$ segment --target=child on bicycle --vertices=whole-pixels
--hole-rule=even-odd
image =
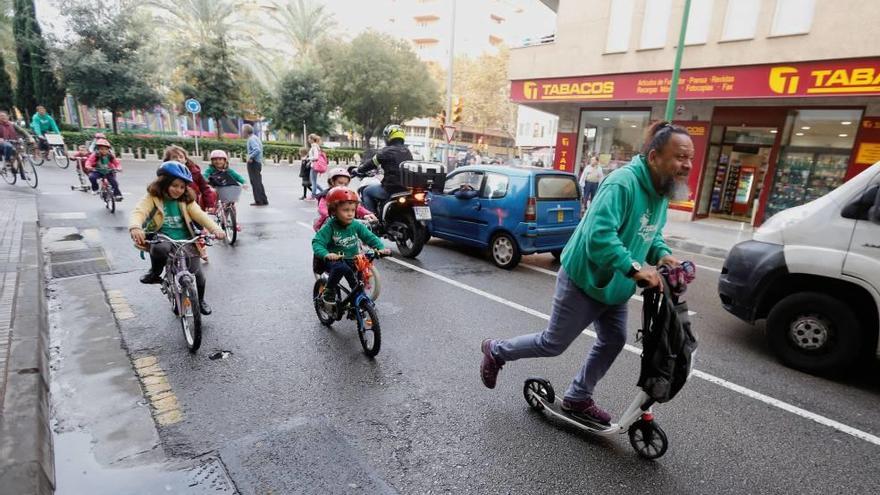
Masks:
[[[111,146],[108,140],[102,138],[95,141],[96,151],[89,156],[85,163],[85,169],[91,183],[91,189],[94,194],[98,194],[99,188],[98,181],[105,177],[111,185],[116,202],[122,201],[123,197],[116,178],[116,172],[121,170],[121,162],[114,156],[110,152]]]
[[[358,194],[344,187],[334,187],[326,195],[330,215],[330,219],[315,235],[312,241],[313,252],[317,258],[326,261],[325,269],[330,275],[323,295],[324,303],[334,304],[339,283],[344,276],[350,287],[354,287],[357,283],[352,259],[359,253],[361,241],[384,255],[390,254],[390,250],[384,247],[383,242],[364,225],[354,221],[359,201]]]
[[[246,181],[244,177],[230,167],[227,154],[224,150],[213,150],[210,154],[210,160],[211,164],[203,173],[204,176],[208,183],[216,189],[219,197],[221,194],[221,189],[228,187],[242,187],[246,188]],[[208,209],[209,214],[213,212],[214,207]]]
[[[148,186],[146,195],[131,214],[129,222],[129,230],[132,240],[139,249],[150,252],[151,270],[140,278],[141,283],[148,284],[161,283],[161,275],[174,246],[169,242],[146,244],[147,233],[161,233],[174,240],[187,240],[195,236],[191,223],[196,222],[219,239],[224,239],[225,232],[201,209],[195,200],[195,194],[188,185],[194,180],[187,166],[175,161],[164,162],[157,172],[157,178]],[[202,315],[209,315],[212,311],[204,298],[206,281],[196,249],[191,245],[187,245],[188,270],[195,275]]]
[[[328,178],[329,190],[336,187],[341,187],[346,188],[350,182],[351,178],[350,174],[344,168],[336,168],[329,171]],[[321,194],[317,205],[318,211],[318,217],[314,220],[313,228],[316,232],[320,230],[330,216],[326,194]],[[356,218],[366,220],[372,222],[376,220],[376,216],[362,205],[358,204],[355,215]]]

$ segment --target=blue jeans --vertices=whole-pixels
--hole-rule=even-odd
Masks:
[[[4,161],[9,162],[12,158],[15,152],[15,148],[13,144],[5,140],[0,146],[0,154],[2,154]]]
[[[493,356],[504,361],[511,361],[524,358],[558,356],[591,324],[595,323],[597,338],[584,364],[566,391],[565,398],[576,401],[581,401],[591,398],[596,385],[608,370],[625,345],[626,339],[627,308],[626,303],[618,305],[606,305],[590,297],[574,284],[562,268],[558,274],[553,304],[548,327],[540,333],[525,335],[506,340],[495,341],[492,350]]]
[[[389,195],[387,191],[380,185],[373,185],[364,189],[361,200],[366,208],[380,217],[380,213],[378,210],[378,203],[388,199]]]
[[[350,289],[352,289],[356,286],[357,282],[354,271],[352,260],[338,260],[336,261],[330,261],[326,262],[326,270],[328,273],[328,277],[327,288],[335,290],[338,286],[340,281],[344,277],[348,283]]]
[[[328,189],[319,184],[318,177],[319,173],[312,167],[310,170],[310,179],[312,187],[312,193],[313,197],[317,197],[321,193]]]
[[[584,188],[583,199],[584,203],[585,203],[594,199],[599,185],[599,183],[595,182],[585,182]]]

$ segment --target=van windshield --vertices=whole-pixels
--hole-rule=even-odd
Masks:
[[[539,175],[537,178],[537,200],[578,200],[580,196],[577,183],[573,176],[553,175]]]

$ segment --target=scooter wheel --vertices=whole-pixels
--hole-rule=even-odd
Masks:
[[[539,411],[545,407],[539,399],[539,397],[552,404],[555,400],[555,394],[552,386],[549,381],[541,378],[530,378],[525,381],[523,389],[524,398],[532,409]]]
[[[629,427],[628,433],[631,445],[640,457],[650,460],[656,459],[664,455],[668,447],[668,440],[666,434],[655,421],[647,421],[640,419]]]

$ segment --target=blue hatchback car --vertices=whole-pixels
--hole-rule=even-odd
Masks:
[[[518,264],[523,254],[550,252],[558,258],[563,248],[579,223],[581,210],[580,193],[575,177],[571,174],[543,168],[478,165],[458,168],[447,176],[442,192],[434,193],[430,204],[433,236],[469,246],[487,248],[494,263],[501,268],[510,269]]]

